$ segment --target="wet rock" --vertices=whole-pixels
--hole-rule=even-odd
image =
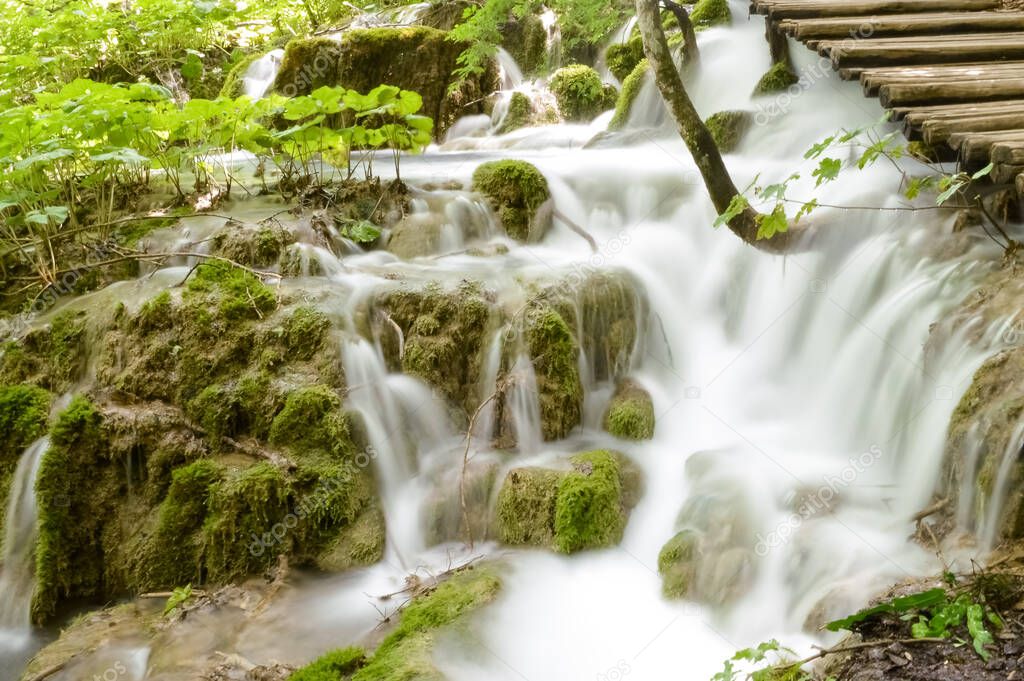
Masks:
[[[286,247],[294,243],[295,238],[287,229],[274,225],[249,225],[230,219],[225,225],[213,235],[211,243],[212,247],[212,254],[220,256],[239,264],[257,268],[275,266],[280,258]]]
[[[528,14],[522,18],[510,17],[501,27],[502,45],[515,60],[525,76],[536,76],[541,74],[547,67],[549,60],[547,43],[548,39],[547,31],[542,20],[534,14]]]
[[[799,82],[799,77],[795,74],[790,66],[784,62],[777,62],[763,75],[755,87],[753,94],[756,96],[782,92]]]
[[[511,238],[525,242],[541,241],[551,225],[551,213],[541,209],[551,197],[547,181],[535,166],[523,161],[506,160],[485,163],[479,166],[473,174],[473,190],[488,198],[506,232]]]
[[[655,426],[655,414],[650,395],[638,382],[628,379],[621,382],[611,400],[603,418],[603,426],[607,432],[619,438],[633,440],[644,440],[653,438]]]
[[[721,153],[730,153],[738,147],[744,135],[750,126],[752,119],[751,113],[744,111],[733,110],[719,112],[708,118],[705,123]]]
[[[559,110],[566,121],[575,122],[585,122],[591,120],[601,113],[614,107],[619,93],[614,87],[603,83],[599,75],[593,68],[580,64],[576,64],[559,69],[554,73],[549,83],[549,87],[558,102]]]
[[[620,542],[630,511],[640,497],[640,476],[632,463],[620,453],[601,450],[578,455],[570,459],[571,470],[566,471],[532,468],[513,469],[507,475],[499,494],[495,522],[498,538],[507,544],[525,544],[548,547],[563,553],[612,546]]]
[[[465,513],[462,502],[463,483],[461,470],[455,470],[437,480],[425,504],[426,528],[426,542],[430,545],[452,541],[465,541],[470,534],[475,542],[491,539],[491,509],[499,467],[497,462],[471,461],[466,469],[464,485],[465,497]],[[470,533],[466,532],[465,522],[468,517]]]
[[[422,114],[434,119],[436,138],[442,139],[449,126],[460,116],[482,112],[482,100],[497,88],[497,69],[491,64],[483,72],[456,83],[453,74],[458,65],[456,60],[469,45],[449,39],[446,32],[423,26],[412,27],[347,30],[337,40],[329,38],[297,38],[288,43],[273,90],[286,96],[307,94],[319,87],[340,85],[364,93],[383,83],[418,92],[423,98]]]

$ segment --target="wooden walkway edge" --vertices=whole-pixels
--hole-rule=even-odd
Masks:
[[[1024,12],[1004,8],[1001,0],[751,0],[751,13],[765,15],[771,31],[788,35],[828,59],[843,79],[860,81],[866,96],[876,97],[902,125],[908,140],[929,143],[943,159],[959,161],[963,170],[974,171],[990,163],[995,164],[992,180],[1024,187]]]

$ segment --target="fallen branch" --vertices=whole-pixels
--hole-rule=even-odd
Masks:
[[[554,217],[564,223],[573,231],[585,239],[589,244],[593,252],[598,252],[599,248],[595,239],[581,227],[567,217],[555,208],[553,212]]]
[[[499,382],[495,389],[476,409],[471,417],[467,428],[466,441],[463,457],[460,479],[460,502],[467,539],[468,546],[472,551],[474,543],[466,499],[466,476],[475,425],[478,418],[486,406],[498,398],[513,381],[513,376],[510,374]]]
[[[950,503],[948,497],[937,501],[917,513],[912,518],[912,522],[919,523],[926,518],[941,511]]]

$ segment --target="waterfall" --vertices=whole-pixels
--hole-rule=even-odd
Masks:
[[[22,454],[12,478],[6,513],[6,522],[3,546],[3,561],[0,565],[0,657],[7,659],[27,656],[27,647],[32,635],[29,609],[34,583],[34,554],[37,531],[37,515],[35,483],[42,458],[49,445],[49,439],[44,437],[31,444]]]
[[[260,99],[264,96],[275,80],[284,56],[284,49],[275,49],[252,62],[243,76],[243,93],[254,99]]]

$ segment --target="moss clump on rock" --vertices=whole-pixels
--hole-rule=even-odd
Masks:
[[[559,69],[553,75],[548,85],[556,99],[563,118],[568,121],[590,121],[599,114],[615,106],[618,93],[614,87],[605,85],[596,71],[591,67],[580,64],[576,64]]]
[[[511,238],[525,242],[535,242],[543,238],[551,223],[551,215],[539,209],[550,199],[550,192],[546,178],[534,165],[513,159],[484,163],[477,168],[473,176],[473,190],[485,196],[495,209],[506,232]]]
[[[717,25],[726,25],[731,23],[731,13],[729,9],[728,0],[699,0],[694,6],[690,15],[691,22],[693,23],[695,30],[699,31]]]
[[[348,419],[341,407],[341,398],[329,387],[322,384],[298,389],[289,394],[281,411],[272,422],[269,435],[269,443],[300,454],[325,454],[337,459],[355,454],[355,448],[351,438]]]
[[[736,149],[750,125],[751,119],[749,112],[736,110],[718,112],[709,117],[705,122],[715,142],[722,153],[730,153]]]
[[[199,303],[215,301],[219,312],[224,318],[231,320],[260,317],[276,308],[277,299],[273,292],[251,273],[223,262],[209,262],[199,266],[188,283],[184,300]]]
[[[633,440],[647,440],[653,437],[655,426],[655,413],[650,395],[643,387],[633,380],[625,380],[620,384],[611,400],[603,418],[603,426],[607,432],[619,438]]]
[[[547,32],[542,20],[534,14],[528,14],[521,18],[511,18],[501,27],[502,45],[515,60],[525,76],[536,76],[545,71],[548,65],[547,40]]]
[[[249,267],[268,267],[276,265],[287,247],[296,241],[290,231],[279,226],[267,225],[253,227],[230,219],[225,226],[216,232],[212,238],[212,254]]]
[[[24,450],[32,443],[44,435],[46,431],[50,404],[50,393],[40,388],[28,385],[16,385],[12,386],[0,386],[0,547],[3,543],[8,499],[13,476]]]
[[[251,65],[264,55],[257,53],[253,53],[245,56],[238,60],[230,69],[226,75],[220,91],[220,96],[232,99],[238,98],[245,93],[245,84],[244,79],[247,72]]]
[[[623,86],[616,103],[614,116],[609,124],[609,130],[620,130],[624,128],[629,119],[633,105],[642,87],[649,69],[649,62],[645,59],[641,59],[630,74],[623,81]]]
[[[638,470],[622,454],[603,450],[578,454],[570,460],[571,468],[567,471],[532,468],[514,469],[507,474],[498,498],[495,523],[499,540],[509,544],[524,544],[548,547],[564,553],[611,546],[620,542],[630,511],[639,499],[640,479]]]
[[[460,570],[444,581],[418,595],[402,610],[397,624],[368,659],[359,648],[347,648],[330,652],[294,673],[289,681],[408,681],[415,680],[443,681],[443,676],[433,663],[432,654],[438,632],[459,625],[466,616],[493,601],[502,586],[500,580],[490,567],[479,567]]]
[[[753,94],[756,96],[775,93],[783,91],[799,82],[799,77],[794,73],[789,65],[784,62],[777,62],[763,75],[755,87]]]
[[[695,575],[696,567],[695,563],[699,552],[699,534],[692,530],[683,530],[678,533],[664,545],[658,556],[658,571],[662,578],[662,586],[663,594],[669,598],[683,598],[687,596]]]
[[[582,421],[583,389],[578,367],[579,347],[570,328],[562,316],[553,308],[542,308],[533,314],[529,314],[525,331],[528,353],[533,362],[537,383],[543,438],[547,440],[557,440],[565,437]]]
[[[0,384],[28,383],[45,388],[54,393],[64,393],[80,378],[85,368],[87,357],[86,339],[87,331],[87,315],[82,311],[69,310],[56,314],[47,326],[30,331],[20,341],[5,343],[0,360]]]
[[[627,77],[635,70],[637,66],[644,58],[643,44],[640,36],[636,36],[623,43],[619,43],[609,46],[605,53],[606,62],[610,71],[620,82],[624,82]]]
[[[504,134],[527,126],[531,124],[534,115],[532,103],[528,97],[521,92],[515,91],[511,96],[506,115],[498,132]]]

